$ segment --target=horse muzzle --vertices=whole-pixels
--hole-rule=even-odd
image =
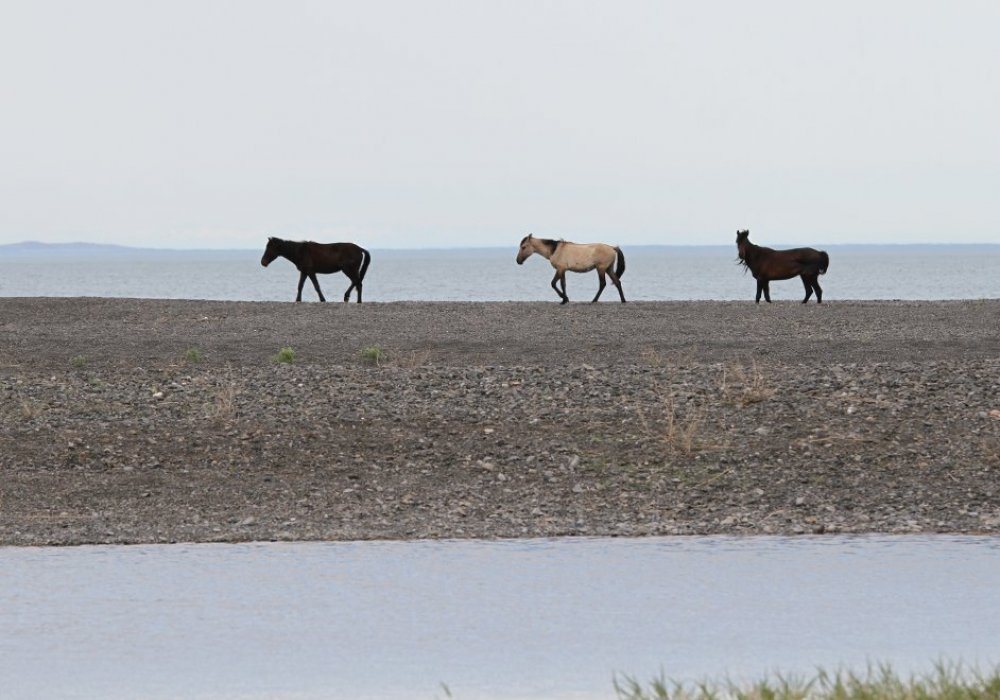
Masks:
[[[267,267],[272,260],[265,257],[262,257],[261,262],[260,260],[262,267]]]

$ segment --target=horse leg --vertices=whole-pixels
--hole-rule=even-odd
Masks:
[[[565,303],[564,294],[560,291],[558,286],[558,282],[560,278],[560,272],[557,270],[551,282],[551,286],[560,298],[563,299],[563,303]]]
[[[345,292],[343,296],[343,301],[348,304],[350,296],[352,291],[356,285],[356,281],[354,277],[349,274],[345,269],[344,274],[348,277],[351,282],[350,286],[348,288]]]
[[[561,303],[564,304],[568,302],[568,297],[566,294],[565,270],[557,270],[553,278],[551,285],[561,299]],[[562,289],[561,292],[558,285],[561,281]]]
[[[598,268],[597,270],[599,277],[599,288],[592,302],[592,303],[596,303],[601,295],[606,285],[605,276],[605,272]]]
[[[622,303],[626,303],[626,301],[620,281],[620,279],[609,267],[607,273],[615,287],[616,287],[619,293],[620,297]]]
[[[302,298],[302,291],[307,275],[305,272],[301,272],[299,282],[298,282],[296,302],[301,302]]]
[[[822,290],[818,282],[818,276],[813,276],[811,283],[816,295],[817,303],[822,303]]]
[[[764,287],[763,282],[758,279],[757,282],[757,287],[756,292],[755,303],[759,303]]]
[[[325,302],[326,300],[321,290],[315,273],[309,273],[309,276],[318,295],[321,302]]]
[[[769,290],[769,280],[765,280],[763,284],[763,290],[765,299],[767,303],[771,303],[770,295]]]
[[[357,289],[357,297],[358,303],[361,303],[362,287],[361,281],[357,277],[356,275],[352,276],[345,271],[345,275],[347,275],[351,281],[351,284],[345,293],[343,299],[344,303],[349,302],[350,295],[352,290]]]
[[[807,303],[809,299],[812,294],[812,283],[810,278],[806,275],[802,275],[801,277],[803,284],[805,288],[805,297],[802,302],[803,304]]]

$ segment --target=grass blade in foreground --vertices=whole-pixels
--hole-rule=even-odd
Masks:
[[[688,684],[659,677],[644,684],[629,676],[615,678],[614,685],[619,700],[1000,700],[1000,666],[986,673],[974,668],[965,668],[960,664],[938,663],[934,672],[903,678],[888,665],[871,666],[862,674],[841,670],[832,674],[820,669],[812,678],[787,677],[779,675],[752,683],[742,684],[731,681],[704,681],[694,684]]]

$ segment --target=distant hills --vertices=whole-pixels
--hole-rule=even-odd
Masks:
[[[88,254],[124,254],[152,250],[143,248],[110,244],[104,244],[81,242],[59,243],[47,243],[36,241],[26,241],[16,243],[0,245],[0,254],[7,253],[33,253],[42,252]]]
[[[160,255],[169,256],[194,252],[205,253],[232,252],[236,249],[183,249],[144,247],[84,242],[48,243],[36,241],[26,241],[10,244],[0,244],[0,256],[50,254],[54,255],[83,257],[90,256],[109,257],[143,255]]]

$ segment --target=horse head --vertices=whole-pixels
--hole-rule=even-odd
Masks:
[[[745,259],[746,248],[750,245],[749,236],[749,230],[738,230],[736,236],[736,242],[738,249],[738,255],[741,260]]]
[[[535,252],[534,246],[532,241],[533,237],[532,234],[529,234],[524,237],[520,243],[518,253],[516,259],[517,264],[523,264],[523,262]]]
[[[264,253],[261,259],[261,265],[267,267],[280,253],[280,239],[273,237],[269,237]]]

